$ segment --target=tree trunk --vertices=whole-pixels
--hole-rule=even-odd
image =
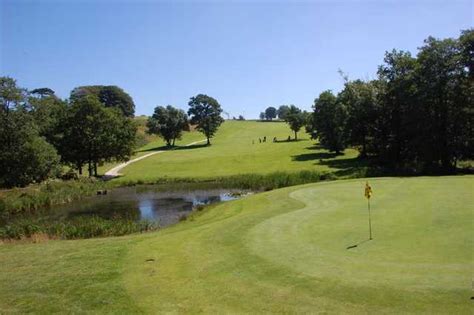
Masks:
[[[83,174],[82,169],[82,165],[78,165],[77,168],[80,176],[81,175]]]
[[[175,138],[173,138],[172,145],[174,148],[175,144]]]
[[[92,177],[93,173],[92,167],[92,163],[90,159],[89,158],[88,165],[88,169],[89,177]]]
[[[207,137],[207,145],[210,145],[210,139],[211,138]]]
[[[297,141],[297,133],[298,132],[294,131],[295,135],[295,141]]]
[[[98,177],[96,176],[98,176],[97,171],[97,164],[95,161],[93,165],[94,167],[94,176]]]

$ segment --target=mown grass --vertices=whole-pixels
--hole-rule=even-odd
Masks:
[[[372,199],[372,220],[374,240],[368,242],[367,202],[363,195],[365,179],[333,181],[286,188],[258,194],[214,206],[172,227],[151,233],[114,238],[68,241],[53,241],[32,245],[5,244],[0,247],[0,309],[5,312],[70,313],[221,313],[387,313],[472,314],[471,290],[473,237],[472,233],[474,176],[455,176],[450,177],[388,178],[369,179],[375,192]]]
[[[274,122],[270,123],[254,121],[225,121],[212,140],[212,146],[199,144],[188,147],[182,147],[167,153],[155,155],[128,166],[122,170],[124,176],[113,180],[117,182],[130,182],[135,181],[152,182],[164,178],[199,178],[204,179],[249,174],[266,174],[278,172],[294,173],[301,171],[332,172],[355,172],[359,168],[367,165],[357,158],[358,152],[352,149],[347,149],[343,155],[336,155],[328,152],[316,144],[304,132],[300,132],[298,141],[286,141],[287,137],[293,134],[285,122]],[[194,135],[193,141],[204,139],[201,133],[191,132],[187,137]],[[267,139],[266,143],[260,143],[259,138],[263,139],[265,135]],[[279,140],[275,143],[271,141],[275,137]]]

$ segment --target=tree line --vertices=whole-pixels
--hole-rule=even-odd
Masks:
[[[278,109],[272,106],[267,107],[265,111],[260,113],[260,121],[271,121],[276,118],[277,118],[286,122],[294,133],[294,139],[298,141],[297,133],[307,124],[308,118],[310,114],[306,111],[302,110],[294,105],[282,105],[278,107]]]
[[[379,66],[376,79],[367,81],[345,79],[344,89],[336,94],[329,90],[323,92],[315,99],[312,112],[307,123],[306,130],[328,150],[340,153],[348,146],[357,147],[362,157],[371,159],[382,165],[398,170],[417,172],[451,172],[456,169],[458,160],[468,160],[474,157],[474,30],[463,31],[457,39],[436,39],[432,37],[427,38],[415,57],[405,51],[393,50],[385,54],[384,63]]]
[[[108,162],[126,161],[133,155],[137,139],[137,125],[133,119],[135,108],[133,100],[127,93],[117,86],[80,86],[72,90],[69,99],[64,100],[57,97],[51,88],[40,88],[29,91],[16,85],[16,81],[8,77],[0,77],[0,172],[0,187],[9,187],[24,186],[50,178],[68,175],[75,177],[75,173],[63,174],[63,166],[68,166],[80,175],[86,172],[90,176],[98,176],[98,166]],[[190,98],[188,113],[169,105],[165,107],[159,106],[155,108],[154,113],[147,121],[148,132],[162,137],[169,146],[174,146],[176,140],[181,138],[182,132],[190,129],[190,124],[205,135],[208,144],[223,121],[221,105],[214,98],[202,94]]]
[[[0,170],[0,187],[24,186],[36,182],[40,182],[48,178],[62,176],[62,165],[70,166],[81,174],[85,166],[90,176],[97,175],[97,166],[110,161],[122,161],[128,159],[133,152],[137,127],[132,119],[135,106],[131,97],[117,86],[88,86],[75,88],[67,101],[57,97],[52,89],[40,88],[29,91],[16,85],[16,81],[8,77],[0,77]]]

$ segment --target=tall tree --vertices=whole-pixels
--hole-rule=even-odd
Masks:
[[[266,119],[271,121],[272,119],[276,118],[277,114],[277,112],[276,108],[269,106],[271,107],[266,108],[265,113],[265,115]]]
[[[27,105],[27,95],[26,90],[17,87],[14,79],[7,77],[0,77],[0,170],[0,185],[5,187],[24,186],[33,182],[39,182],[49,177],[58,175],[59,171],[59,158],[53,146],[45,141],[45,139],[38,134],[38,129]]]
[[[83,86],[77,87],[71,91],[71,95],[70,98],[72,102],[78,99],[87,95],[93,95],[97,96],[99,100],[104,106],[118,108],[125,116],[130,117],[134,116],[135,109],[135,105],[132,98],[124,90],[119,87],[115,86],[110,86],[95,85],[91,86]]]
[[[189,127],[188,118],[185,112],[170,105],[166,107],[161,106],[155,107],[153,116],[149,118],[147,123],[148,133],[152,134],[156,134],[162,137],[166,142],[168,146],[175,146],[175,139],[181,139],[182,131],[189,131]]]
[[[307,119],[307,113],[302,111],[294,105],[290,105],[288,111],[285,116],[285,120],[289,125],[291,130],[294,132],[295,140],[297,140],[297,134],[300,130],[305,124]]]
[[[260,120],[263,120],[261,121],[265,120],[265,113],[263,112],[262,111],[259,115]]]
[[[93,175],[97,176],[97,166],[104,162],[111,161],[123,161],[128,159],[133,152],[136,130],[136,126],[130,118],[124,117],[118,109],[106,108],[103,106],[95,95],[87,95],[73,101],[72,105],[69,109],[67,117],[63,123],[64,137],[62,138],[61,155],[65,161],[77,167],[80,173],[82,173],[82,166],[87,163],[88,167],[89,176]]]
[[[289,106],[285,105],[280,105],[277,111],[278,118],[284,120],[289,110]]]
[[[376,81],[366,82],[359,80],[346,82],[343,90],[339,93],[338,98],[341,103],[347,108],[348,118],[346,125],[349,143],[353,146],[359,146],[361,156],[366,156],[369,144],[374,135],[376,128],[375,124],[377,115],[377,104],[378,91]]]
[[[41,93],[39,92],[33,93],[34,89],[28,100],[31,109],[30,112],[32,115],[38,128],[39,134],[47,139],[47,141],[57,147],[59,144],[62,133],[60,129],[61,121],[65,119],[67,108],[67,103],[54,95],[54,91],[51,95],[49,92]],[[42,90],[51,90],[47,88],[41,89]]]
[[[191,98],[188,104],[190,107],[188,111],[188,115],[191,116],[190,124],[196,125],[198,130],[205,135],[207,140],[207,144],[210,145],[210,139],[215,133],[224,120],[221,116],[222,110],[220,105],[217,100],[209,96],[203,94],[199,94],[196,96]]]
[[[315,128],[315,132],[322,146],[331,151],[333,151],[338,154],[345,149],[347,141],[346,137],[345,128],[347,113],[344,106],[330,90],[321,93],[314,103],[313,121],[312,124]]]
[[[423,136],[417,131],[421,130],[423,122],[420,118],[421,113],[414,113],[413,110],[418,110],[416,96],[417,91],[415,72],[417,61],[408,52],[392,50],[391,52],[387,52],[384,59],[385,64],[379,67],[378,74],[381,87],[384,91],[380,96],[379,101],[381,105],[380,112],[378,119],[378,130],[375,136],[375,140],[374,144],[378,153],[380,161],[392,167],[403,168],[406,160],[414,160],[413,154],[417,151],[412,151],[407,140],[413,139],[412,143],[419,142],[421,146]]]

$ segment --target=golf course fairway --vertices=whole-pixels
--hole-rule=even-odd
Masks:
[[[473,314],[472,300],[473,250],[474,176],[453,176],[448,177],[388,178],[369,179],[374,194],[371,200],[373,240],[368,241],[368,224],[367,201],[363,195],[366,179],[333,181],[286,188],[257,194],[211,207],[174,226],[157,232],[123,237],[72,241],[53,241],[37,244],[5,244],[0,246],[0,309],[6,312],[62,312],[189,313],[417,313]]]

